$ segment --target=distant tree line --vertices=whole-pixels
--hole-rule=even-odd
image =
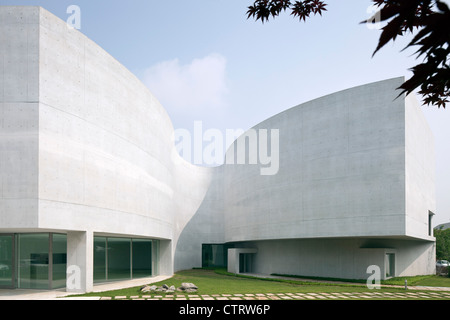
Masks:
[[[450,261],[450,228],[446,229],[442,229],[438,228],[434,230],[434,235],[436,239],[436,259],[439,260],[445,260]]]

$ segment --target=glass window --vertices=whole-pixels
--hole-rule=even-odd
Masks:
[[[12,287],[13,285],[13,235],[2,235],[0,238],[0,287]]]
[[[17,236],[18,242],[18,269],[17,280],[18,288],[49,289],[49,234],[21,234]]]
[[[108,280],[131,279],[131,239],[123,238],[107,238],[108,250],[107,262],[108,270]]]
[[[139,239],[107,237],[94,236],[94,282],[101,282],[136,278],[149,277],[157,273],[157,264],[156,264],[158,252],[158,241],[149,239]]]
[[[106,255],[107,257],[107,241],[106,237],[94,237],[94,272],[93,270],[94,276],[94,282],[98,282],[107,281]]]
[[[202,267],[207,268],[223,268],[227,266],[227,254],[229,245],[217,244],[202,244]]]
[[[152,241],[145,239],[132,239],[132,274],[133,278],[148,277],[152,275]]]
[[[67,236],[63,234],[52,234],[52,255],[53,259],[52,264],[52,288],[62,288],[66,286],[66,268],[67,262],[66,264],[67,256]]]
[[[432,219],[434,215],[434,213],[430,211],[429,210],[428,219],[428,232],[429,236],[433,236]]]

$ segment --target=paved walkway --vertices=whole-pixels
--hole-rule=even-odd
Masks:
[[[357,293],[353,292],[319,293],[289,293],[241,294],[231,294],[209,295],[197,295],[193,294],[187,295],[172,295],[134,296],[129,296],[103,297],[99,300],[122,300],[126,299],[135,300],[242,300],[326,300],[353,300],[368,299],[366,300],[380,299],[384,300],[389,299],[399,299],[442,300],[440,299],[450,300],[450,291],[439,291],[419,292],[409,291],[402,293],[393,293],[372,291],[374,292],[365,292]]]
[[[0,289],[0,300],[52,300],[56,299],[85,300],[99,300],[99,297],[66,297],[69,295],[74,295],[69,293],[64,289],[58,290],[44,290],[22,289]],[[95,285],[92,292],[100,292],[128,288],[163,281],[171,277],[172,276],[156,276],[158,277],[145,278],[123,281]]]

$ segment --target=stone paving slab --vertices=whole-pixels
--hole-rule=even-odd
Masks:
[[[376,299],[445,299],[450,300],[450,292],[439,292],[435,291],[421,292],[400,292],[396,293],[388,292],[377,292],[346,292],[324,293],[275,293],[236,294],[232,294],[196,295],[158,295],[152,296],[148,295],[138,296],[128,296],[104,297],[100,300],[121,300],[125,299],[134,300],[193,300],[197,301],[202,300],[239,300],[243,301],[262,300],[283,300],[287,301],[292,300],[336,300],[361,299],[365,300]]]

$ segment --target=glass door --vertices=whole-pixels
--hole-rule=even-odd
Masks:
[[[49,282],[49,267],[50,263],[49,254],[50,250],[49,247],[49,233],[37,233],[35,234],[31,233],[29,234],[20,234],[16,235],[17,239],[17,255],[18,259],[17,284],[17,288],[36,289],[49,289],[50,285]]]
[[[254,254],[248,253],[240,253],[239,258],[239,272],[242,273],[249,273],[253,271],[253,258]]]
[[[386,278],[394,277],[395,275],[395,254],[393,253],[386,253],[385,264],[386,274]]]
[[[13,235],[0,235],[0,288],[13,288],[14,286],[14,240]]]

